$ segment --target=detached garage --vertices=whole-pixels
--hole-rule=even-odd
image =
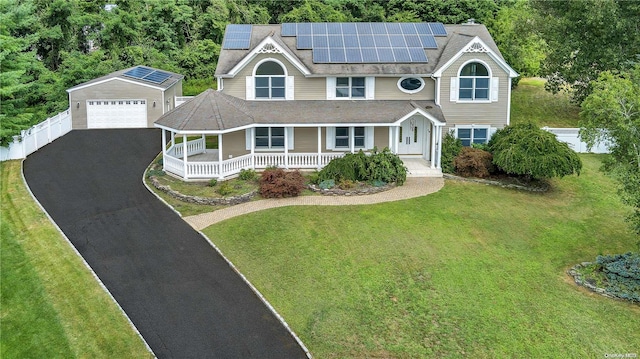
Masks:
[[[138,66],[119,71],[84,83],[68,89],[73,129],[122,128],[153,128],[154,121],[176,106],[175,100],[176,96],[182,96],[182,75],[144,66]]]

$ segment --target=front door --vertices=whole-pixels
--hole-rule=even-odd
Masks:
[[[404,121],[399,129],[400,133],[399,135],[398,154],[411,155],[421,155],[424,147],[425,133],[425,119],[417,116],[414,116]]]

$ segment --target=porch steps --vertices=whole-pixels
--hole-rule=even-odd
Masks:
[[[408,170],[407,177],[443,177],[442,171],[439,169],[431,168],[430,162],[425,160],[421,158],[401,157],[401,158]]]

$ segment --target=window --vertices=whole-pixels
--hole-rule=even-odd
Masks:
[[[264,99],[285,99],[285,72],[281,65],[273,61],[266,61],[260,64],[256,70],[255,81],[255,98]]]
[[[403,77],[398,80],[398,88],[403,92],[412,94],[420,91],[424,88],[425,84],[424,79],[417,77]]]
[[[457,138],[462,141],[463,146],[471,146],[472,143],[487,143],[488,141],[489,129],[485,127],[483,128],[457,128]]]
[[[365,98],[365,77],[337,77],[336,80],[336,98]]]
[[[284,127],[259,127],[255,129],[255,144],[256,148],[266,149],[277,148],[284,148],[285,135],[284,132],[285,131]]]
[[[490,90],[489,92],[490,84],[490,77],[487,68],[483,65],[477,62],[473,62],[464,66],[460,72],[459,79],[459,100],[469,100],[473,101],[478,100],[489,100]]]
[[[350,148],[350,139],[351,141],[350,128],[348,127],[336,127],[335,132],[335,148]],[[365,127],[353,127],[353,142],[355,148],[365,148]]]

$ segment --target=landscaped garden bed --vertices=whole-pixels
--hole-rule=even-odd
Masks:
[[[595,262],[583,262],[572,267],[568,272],[574,279],[577,284],[586,288],[592,291],[608,297],[626,300],[640,304],[640,254],[629,252],[624,254],[610,255],[601,255],[597,257]]]

